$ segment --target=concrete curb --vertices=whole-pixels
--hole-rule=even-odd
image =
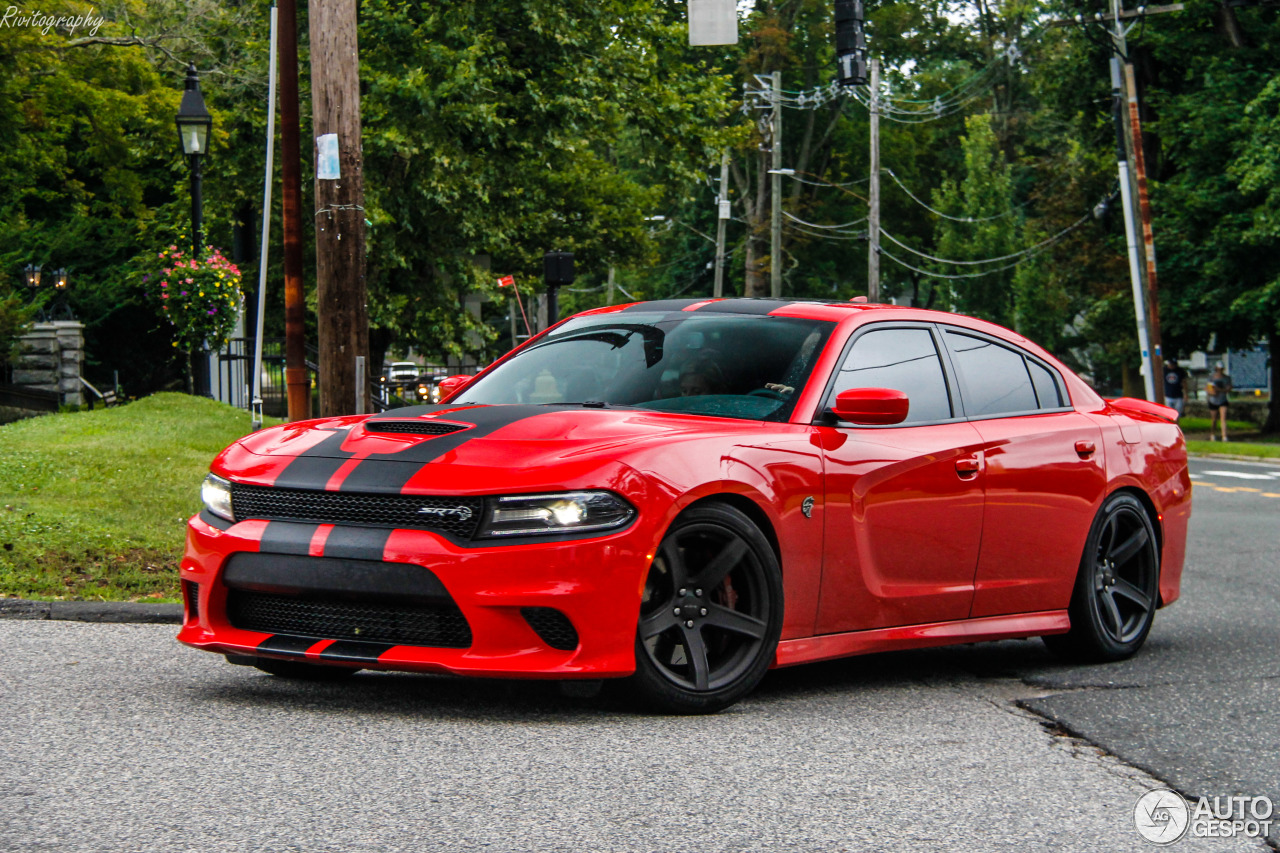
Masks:
[[[0,598],[0,619],[53,620],[110,623],[158,623],[181,624],[183,609],[181,604],[72,601],[38,601],[19,599]]]

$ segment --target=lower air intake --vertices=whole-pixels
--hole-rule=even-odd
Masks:
[[[182,580],[182,587],[186,609],[186,617],[187,621],[198,621],[199,617],[199,585],[192,581]]]
[[[553,608],[537,607],[525,607],[520,610],[522,615],[533,630],[549,647],[559,650],[573,650],[579,646],[579,638],[575,628],[565,614]]]
[[[266,633],[339,640],[354,640],[426,647],[467,648],[472,644],[472,634],[466,619],[453,602],[424,605],[411,605],[280,595],[232,588],[228,593],[227,616],[232,625],[240,629]]]

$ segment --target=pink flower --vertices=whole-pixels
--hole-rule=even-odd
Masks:
[[[161,297],[163,299],[169,299],[168,294],[162,294]]]

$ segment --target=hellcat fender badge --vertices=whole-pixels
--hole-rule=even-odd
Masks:
[[[814,497],[810,496],[804,499],[801,509],[806,518],[811,518],[815,501]]]

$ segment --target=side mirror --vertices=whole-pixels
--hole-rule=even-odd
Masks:
[[[471,382],[474,377],[470,375],[464,375],[460,374],[447,377],[439,382],[438,385],[440,395],[439,399],[444,402],[455,393]]]
[[[901,423],[907,416],[909,409],[909,399],[905,392],[886,388],[852,388],[839,393],[831,410],[840,420],[861,425],[889,425]]]

